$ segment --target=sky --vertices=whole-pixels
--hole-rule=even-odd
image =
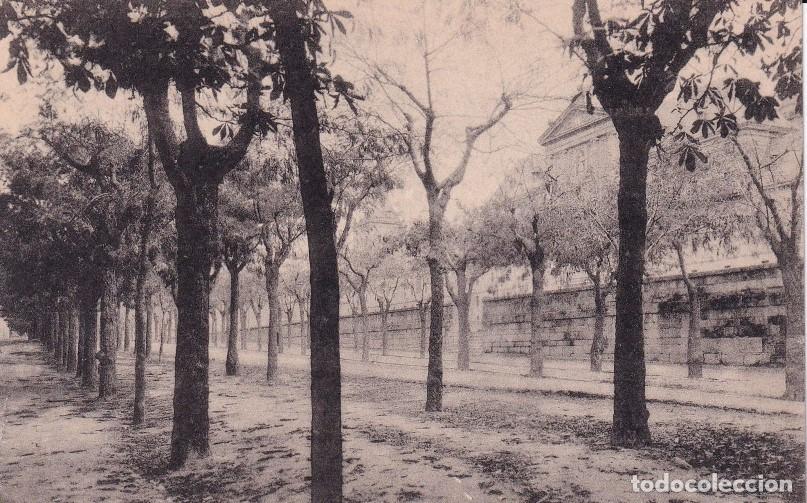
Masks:
[[[403,93],[391,86],[380,86],[368,76],[373,65],[381,66],[389,75],[404,85],[422,102],[427,102],[426,73],[422,54],[425,46],[437,51],[431,59],[431,85],[434,108],[438,118],[435,126],[434,167],[438,181],[443,179],[458,165],[463,146],[465,128],[486,122],[503,92],[524,95],[515,99],[514,108],[502,122],[478,139],[463,182],[453,192],[447,218],[455,218],[461,214],[460,209],[477,206],[491,196],[514,163],[540,150],[538,137],[568,104],[568,100],[579,91],[582,83],[582,65],[564,53],[560,39],[531,18],[523,17],[519,23],[506,20],[507,12],[498,2],[477,2],[469,17],[462,9],[468,1],[445,1],[343,0],[344,8],[354,14],[346,36],[336,40],[334,69],[369,91],[367,106],[383,115],[391,125],[403,125],[402,115],[393,103],[403,107],[415,119],[419,115]],[[427,210],[425,193],[407,157],[397,171],[404,179],[404,188],[390,195],[388,207],[396,210],[405,221],[425,217]],[[571,28],[570,2],[538,2],[542,19]]]
[[[431,59],[431,88],[437,116],[434,151],[435,172],[439,181],[451,172],[460,158],[465,128],[485,121],[503,92],[517,95],[512,112],[477,142],[464,180],[454,191],[447,218],[457,218],[463,209],[481,205],[497,188],[515,162],[541,151],[537,138],[562,111],[573,96],[585,88],[582,63],[564,50],[562,40],[571,37],[571,0],[538,0],[521,4],[534,10],[514,20],[509,7],[519,0],[327,0],[331,10],[348,10],[353,18],[345,21],[347,32],[326,40],[332,72],[343,75],[368,97],[360,106],[374,111],[395,127],[403,124],[398,106],[417,116],[402,93],[388,86],[380,86],[368,75],[371,67],[378,64],[422,101],[426,101],[426,82],[422,53],[424,46],[440,48]],[[34,79],[20,87],[14,71],[0,74],[0,128],[16,135],[24,125],[35,119],[45,88]],[[125,116],[138,108],[139,99],[121,92],[115,100],[94,92],[83,94],[66,90],[58,93],[66,111],[124,122]],[[385,206],[406,221],[426,218],[426,194],[406,157],[398,162],[394,169],[404,185],[390,194]],[[611,13],[624,14],[638,2],[625,0],[599,0],[605,18]],[[0,44],[0,67],[6,66],[7,42]],[[202,117],[202,128],[209,132],[218,124]]]
[[[327,4],[334,10],[348,9],[354,17],[346,22],[348,35],[337,34],[331,42],[333,50],[332,68],[370,95],[363,105],[385,116],[392,123],[400,123],[386,96],[377,89],[370,90],[366,63],[381,64],[420,96],[425,96],[425,81],[417,35],[424,34],[432,47],[449,41],[434,58],[432,84],[435,108],[439,115],[436,131],[435,157],[437,178],[445,177],[458,162],[465,127],[479,123],[487,118],[503,91],[569,97],[575,93],[579,78],[561,78],[579,72],[579,66],[563,55],[559,39],[528,18],[518,24],[504,21],[505,12],[497,6],[480,6],[475,11],[474,25],[462,35],[454,37],[465,21],[457,14],[464,1],[401,2],[396,0],[333,0]],[[450,216],[460,207],[473,207],[484,201],[495,189],[508,165],[538,149],[537,138],[566,105],[563,101],[541,102],[524,97],[499,125],[478,140],[464,181],[454,192]],[[14,136],[36,118],[39,105],[47,93],[42,79],[32,78],[23,86],[17,83],[15,71],[0,73],[0,113],[2,130]],[[94,116],[106,120],[122,120],[139,102],[122,92],[115,100],[109,100],[104,94],[59,92],[66,113]],[[394,168],[404,186],[390,195],[387,206],[407,221],[426,217],[425,194],[408,161],[403,158]],[[542,16],[560,20],[569,9],[565,2],[542,2]],[[7,42],[0,45],[0,66],[4,67],[7,56]],[[363,62],[354,57],[353,53],[366,55],[367,61]]]

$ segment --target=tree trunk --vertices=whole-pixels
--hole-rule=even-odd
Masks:
[[[646,188],[648,153],[653,140],[647,135],[657,130],[658,121],[655,116],[645,117],[628,117],[614,122],[618,133],[620,153],[620,173],[618,194],[619,252],[616,295],[616,320],[614,358],[614,400],[612,441],[614,445],[632,447],[646,445],[650,440],[645,392],[646,371],[644,354],[642,285],[645,259],[647,214],[646,207]]]
[[[168,321],[166,327],[166,343],[170,344],[174,342],[174,336],[173,338],[175,323],[175,318],[173,310],[168,310]]]
[[[116,361],[117,332],[116,328],[118,303],[117,302],[117,280],[114,268],[110,266],[101,272],[101,286],[102,290],[101,303],[100,334],[100,350],[97,355],[99,362],[99,398],[106,398],[115,394],[117,390]]]
[[[298,299],[298,303],[300,318],[299,322],[300,324],[299,328],[300,338],[300,354],[304,355],[308,353],[306,351],[307,345],[306,346],[305,319],[304,321],[305,313],[304,301],[302,299]]]
[[[248,334],[247,323],[247,318],[246,311],[243,307],[239,310],[240,314],[240,335],[241,339],[240,349],[245,350],[247,349]]]
[[[457,365],[459,370],[470,370],[470,339],[469,304],[467,299],[457,304],[458,324],[458,356]]]
[[[221,319],[221,340],[225,342],[228,338],[229,330],[230,323],[229,322],[229,313],[228,308],[225,303],[220,315]]]
[[[124,317],[123,330],[124,334],[123,343],[123,348],[125,352],[129,352],[131,345],[131,333],[130,335],[131,326],[129,322],[131,310],[129,306],[127,305],[124,310]]]
[[[387,306],[380,305],[381,309],[380,311],[381,323],[380,329],[381,331],[381,335],[382,355],[386,356],[388,353],[388,319],[389,307]]]
[[[159,321],[159,343],[158,362],[162,362],[161,361],[163,354],[166,335],[167,324],[166,321],[166,312],[163,310],[161,313]]]
[[[133,422],[136,425],[143,423],[145,416],[145,370],[147,354],[146,337],[146,295],[145,286],[149,271],[148,245],[153,227],[153,217],[156,201],[154,180],[152,175],[152,192],[147,196],[141,232],[139,236],[139,242],[137,262],[137,272],[135,280],[134,305],[134,350],[135,356]],[[128,349],[128,332],[125,339],[125,344]],[[150,174],[153,175],[153,165],[151,165]]]
[[[358,291],[362,323],[362,330],[363,334],[362,339],[362,352],[361,357],[362,361],[369,361],[369,354],[370,350],[369,348],[370,340],[369,317],[368,309],[366,299],[367,294],[366,289],[366,285],[362,284],[359,293]]]
[[[605,294],[603,293],[599,278],[596,278],[593,282],[593,290],[595,309],[594,331],[590,355],[590,369],[594,372],[602,372],[602,360],[603,354],[607,345],[607,339],[604,332],[604,326],[606,310],[605,299]]]
[[[351,302],[350,306],[351,312],[351,323],[353,338],[353,348],[354,352],[358,352],[359,348],[360,335],[357,329],[357,320],[359,317],[356,310],[354,305]]]
[[[59,313],[58,308],[54,308],[51,312],[51,338],[52,356],[57,367],[60,362],[62,346],[61,346],[59,324]]]
[[[803,261],[795,252],[793,257],[789,257],[785,260],[779,260],[779,265],[782,276],[784,297],[787,321],[786,328],[785,353],[785,390],[784,399],[804,402],[805,396],[805,345],[804,304]]]
[[[93,293],[86,292],[82,298],[81,313],[81,327],[83,343],[82,356],[82,386],[94,390],[98,382],[97,366],[95,355],[97,341],[96,338],[96,314],[97,296]]]
[[[285,345],[288,341],[284,342],[282,330],[282,311],[280,302],[278,297],[277,306],[277,313],[276,318],[278,321],[275,332],[277,335],[277,353],[282,354],[285,349]],[[258,312],[260,313],[260,309]]]
[[[67,359],[68,343],[67,343],[69,327],[69,312],[67,308],[63,307],[59,311],[59,336],[60,346],[58,364],[59,370],[66,371],[67,363]]]
[[[532,377],[543,377],[544,373],[544,342],[541,331],[541,327],[543,320],[544,294],[545,256],[543,250],[539,248],[529,257],[532,279],[530,303],[530,366],[529,375]]]
[[[170,463],[171,467],[182,467],[190,455],[206,456],[209,452],[209,389],[208,378],[209,356],[209,314],[210,272],[216,235],[218,192],[218,180],[204,180],[187,187],[175,187],[176,197],[177,258],[176,265],[178,280],[177,298],[178,320],[175,367],[175,381],[173,405],[174,413]]]
[[[262,307],[256,308],[254,313],[256,318],[256,322],[255,326],[257,330],[256,331],[256,342],[258,351],[263,350],[263,342],[262,331],[260,330],[261,326],[260,326],[262,315]]]
[[[54,362],[57,368],[60,369],[62,365],[62,354],[63,350],[62,337],[62,326],[60,312],[58,308],[55,308],[52,312],[52,324],[53,354]]]
[[[278,292],[279,280],[279,267],[270,264],[266,264],[265,273],[265,285],[267,292],[268,301],[269,319],[267,337],[267,380],[272,380],[276,377],[278,368],[278,342],[280,335],[280,328],[282,322],[280,312],[280,304]]]
[[[425,358],[428,342],[428,331],[427,327],[428,319],[428,305],[422,301],[418,301],[417,305],[418,309],[420,324],[420,335],[419,354],[420,358]]]
[[[76,311],[78,319],[78,331],[76,335],[77,339],[76,348],[76,369],[75,377],[80,378],[84,375],[84,349],[85,343],[84,319],[82,313],[83,307],[82,298],[79,296],[76,303]]]
[[[79,317],[78,310],[74,303],[69,310],[68,344],[67,359],[67,372],[75,372],[77,368],[77,347],[79,328]]]
[[[210,340],[213,346],[216,347],[217,335],[218,319],[217,314],[217,310],[213,309],[209,313],[208,318],[209,316],[209,321],[211,329],[211,335]]]
[[[53,315],[52,310],[47,310],[42,314],[45,319],[43,323],[44,339],[43,339],[46,351],[48,353],[48,357],[52,356],[54,350],[53,331]]]
[[[430,256],[427,260],[430,278],[431,298],[431,309],[429,339],[429,354],[426,383],[426,397],[425,410],[439,412],[442,408],[443,376],[443,361],[442,357],[443,343],[444,277],[438,257]],[[427,192],[429,211],[429,242],[434,249],[442,244],[443,236],[443,218],[445,209],[440,206],[436,193]]]
[[[146,387],[145,372],[147,357],[147,300],[145,290],[145,285],[148,274],[147,244],[152,222],[146,221],[147,230],[141,235],[140,250],[138,260],[138,272],[135,285],[134,328],[135,376],[135,382],[133,412],[133,424],[141,424],[145,419],[145,393]]]
[[[322,156],[312,65],[305,52],[305,24],[298,18],[293,4],[281,2],[275,16],[277,45],[286,74],[285,92],[290,101],[302,199],[308,239],[311,293],[310,308],[311,338],[311,406],[312,410],[311,433],[311,499],[315,502],[342,502],[341,376],[339,342],[339,278],[336,246],[334,241],[335,225],[331,198]]]
[[[120,317],[121,305],[119,301],[116,301],[116,306],[115,317],[116,321],[115,325],[116,333],[116,343],[115,348],[116,352],[120,351],[123,346],[123,331],[120,329],[125,328],[125,322],[122,328],[120,321]]]
[[[457,310],[458,324],[457,353],[457,366],[458,370],[470,370],[470,345],[469,298],[468,291],[469,287],[467,279],[465,265],[463,267],[455,271],[456,283],[456,289],[454,303]]]
[[[291,345],[292,333],[292,326],[293,308],[289,308],[286,310],[287,322],[287,341],[289,345],[290,347]]]
[[[153,335],[153,308],[151,295],[147,295],[146,298],[145,310],[146,318],[146,331],[145,335],[146,347],[146,354],[147,360],[151,355]]]
[[[674,248],[676,252],[683,281],[686,288],[689,307],[689,317],[687,347],[687,356],[688,378],[701,378],[703,374],[703,353],[701,345],[700,323],[701,313],[701,308],[700,299],[696,287],[690,278],[687,270],[682,245],[676,242]]]
[[[61,315],[64,317],[63,340],[62,363],[64,369],[67,370],[69,365],[70,339],[71,307],[67,303]]]
[[[240,298],[239,300],[240,290],[239,282],[240,270],[236,267],[228,268],[230,273],[230,301],[229,318],[228,347],[226,359],[226,376],[237,376],[239,369],[239,361],[238,348],[239,314]]]
[[[58,362],[60,371],[66,371],[69,347],[68,342],[70,318],[70,309],[65,304],[59,311],[59,342],[61,347],[59,353],[59,360]]]
[[[259,352],[263,349],[263,334],[260,323],[261,323],[262,308],[253,308],[253,313],[255,317],[256,339],[256,347]]]

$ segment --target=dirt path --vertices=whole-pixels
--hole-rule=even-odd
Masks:
[[[43,501],[101,501],[122,499],[148,501],[165,500],[166,494],[159,486],[128,467],[126,458],[117,447],[121,444],[121,431],[126,428],[127,419],[124,414],[128,404],[123,399],[107,402],[97,402],[94,394],[80,388],[75,378],[51,369],[44,360],[38,344],[0,339],[0,501],[20,502]],[[127,381],[125,373],[122,377],[123,397],[132,395],[126,393]]]
[[[769,415],[658,403],[650,405],[655,445],[642,451],[614,450],[608,446],[610,402],[604,399],[531,393],[496,392],[459,388],[447,388],[445,410],[439,414],[423,414],[421,386],[398,380],[351,376],[344,382],[345,498],[349,502],[404,501],[528,501],[533,502],[714,501],[716,497],[683,494],[677,499],[631,492],[631,474],[654,478],[668,471],[673,478],[691,478],[716,471],[725,476],[775,475],[793,479],[804,473],[803,417],[785,414]],[[148,419],[142,427],[133,428],[128,421],[132,357],[120,356],[122,398],[100,404],[75,384],[75,379],[47,368],[35,344],[8,341],[0,347],[0,420],[4,426],[0,447],[0,501],[77,501],[308,501],[309,386],[306,372],[285,366],[277,383],[267,384],[260,366],[245,366],[239,377],[224,378],[222,361],[211,362],[211,456],[172,473],[166,470],[171,414],[172,362],[149,365]],[[754,499],[725,496],[720,501],[746,501]]]

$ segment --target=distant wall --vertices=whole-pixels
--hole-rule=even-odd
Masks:
[[[693,279],[703,294],[702,331],[705,363],[748,365],[783,362],[785,319],[781,296],[781,280],[778,270],[772,266],[761,267],[729,269],[712,273],[692,274]],[[647,360],[672,363],[686,363],[688,317],[685,287],[680,277],[655,278],[645,284],[644,295],[645,352]],[[594,323],[594,306],[592,290],[586,286],[551,292],[546,297],[545,320],[542,326],[547,344],[546,353],[549,358],[566,359],[587,359],[591,345]],[[529,349],[529,296],[484,299],[482,351],[497,353],[526,353]],[[614,298],[612,293],[607,300],[608,312],[605,327],[608,343],[605,358],[613,358],[614,324]]]
[[[420,337],[420,320],[417,307],[393,308],[388,315],[388,350],[393,351],[415,352],[419,351]],[[343,349],[361,349],[361,316],[346,315],[340,318],[340,344]],[[456,313],[453,305],[446,305],[444,313],[444,331],[443,346],[445,351],[451,352],[456,351],[457,338],[455,321]],[[284,347],[290,347],[293,352],[300,352],[301,330],[300,321],[294,321],[289,328],[288,322],[282,325],[281,336]],[[371,312],[367,314],[370,335],[369,346],[372,352],[380,352],[382,347],[381,326],[381,315],[377,312]],[[262,347],[265,348],[268,327],[253,328],[247,330],[248,348],[254,349],[259,339],[262,343]],[[481,351],[481,342],[477,333],[473,338],[477,352]],[[303,329],[304,343],[308,344],[308,326]],[[430,317],[427,313],[426,321],[427,331]]]
[[[781,364],[784,360],[785,312],[781,297],[781,278],[775,266],[768,265],[691,274],[703,297],[702,327],[704,359],[706,363],[736,365]],[[688,320],[685,287],[680,277],[661,277],[646,282],[644,294],[645,351],[647,360],[671,363],[686,363]],[[545,296],[544,321],[542,325],[547,357],[554,359],[587,359],[592,341],[594,322],[594,306],[592,290],[586,286],[549,291]],[[529,353],[529,296],[514,296],[501,298],[477,299],[471,309],[471,346],[473,354],[492,353]],[[389,316],[389,350],[418,352],[420,336],[420,321],[415,307],[393,309]],[[361,347],[361,317],[342,316],[340,323],[341,348],[351,350]],[[456,351],[457,329],[455,308],[449,304],[445,309],[444,350],[450,353]],[[300,324],[298,320],[290,325],[283,323],[282,336],[284,347],[293,352],[300,352],[301,339]],[[614,293],[607,297],[605,331],[608,341],[605,358],[613,359],[614,324]],[[379,352],[381,348],[380,315],[373,311],[369,316],[371,352]],[[267,328],[248,329],[248,349],[255,349],[259,338],[265,350]],[[308,333],[305,329],[303,342],[308,343]]]

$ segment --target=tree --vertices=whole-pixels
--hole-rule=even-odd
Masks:
[[[260,328],[260,313],[257,311],[263,309],[265,292],[265,282],[258,265],[257,261],[255,259],[246,270],[246,274],[242,274],[240,282],[241,310],[241,349],[245,350],[248,349],[250,330],[248,326],[248,313],[252,311],[256,321],[254,328]],[[263,344],[260,335],[260,330],[255,330],[258,334],[257,341],[259,350]],[[256,235],[256,243],[258,239]]]
[[[133,424],[141,424],[145,418],[146,377],[145,372],[147,356],[147,311],[148,293],[152,288],[147,283],[154,270],[152,266],[158,256],[164,259],[160,262],[165,264],[165,255],[161,253],[161,244],[173,250],[169,243],[175,243],[175,234],[170,231],[174,229],[166,224],[170,219],[168,209],[170,205],[164,183],[158,182],[158,173],[155,166],[156,160],[153,143],[149,136],[147,156],[148,192],[143,203],[141,218],[136,227],[136,246],[134,298],[134,340],[135,362],[135,387],[133,411]],[[159,267],[156,272],[168,286],[176,303],[175,290],[170,288],[175,282],[167,281],[166,271],[173,270],[168,267]]]
[[[754,14],[743,22],[735,23],[732,1],[695,2],[672,0],[656,0],[621,13],[629,18],[603,20],[597,0],[575,0],[572,7],[573,40],[569,47],[574,54],[581,48],[581,57],[591,77],[592,92],[611,119],[619,139],[620,164],[618,199],[619,233],[620,237],[616,297],[616,334],[614,360],[614,406],[612,444],[626,446],[640,446],[649,442],[648,413],[645,402],[645,378],[642,297],[647,218],[647,167],[650,149],[661,139],[664,129],[656,112],[674,88],[679,87],[678,100],[695,111],[715,110],[710,116],[701,115],[694,123],[692,131],[707,136],[719,131],[724,137],[737,127],[736,117],[727,107],[722,90],[712,84],[716,69],[733,50],[752,56],[765,45],[778,20],[783,18],[799,4],[786,0],[755,4]],[[762,96],[757,85],[735,73],[725,81],[724,89],[730,99],[736,95],[746,106],[746,117],[762,120],[775,118],[778,101],[772,96]],[[784,63],[772,66],[768,73],[777,81],[776,92],[781,97],[801,96],[800,76],[792,78],[802,70],[799,62],[792,61],[788,69]],[[713,63],[704,73],[696,71],[677,85],[680,73],[699,52],[709,56]],[[693,170],[698,158],[704,155],[690,145],[680,153],[680,163]],[[778,29],[779,38],[792,38],[790,30]],[[779,60],[793,54],[789,50]]]
[[[257,293],[250,299],[250,305],[256,320],[256,329],[260,329],[260,324],[262,319],[262,315],[265,304],[263,296]],[[256,349],[260,351],[263,347],[263,342],[260,334],[260,330],[257,330]],[[282,353],[282,344],[280,344],[278,350]]]
[[[616,201],[617,187],[616,178],[608,173],[597,172],[586,175],[577,172],[574,183],[563,182],[571,197],[565,197],[563,218],[558,222],[562,228],[563,246],[554,247],[553,257],[558,268],[583,272],[591,283],[594,303],[594,329],[590,351],[590,369],[594,372],[602,372],[602,358],[608,343],[604,328],[607,311],[607,297],[611,294],[616,274],[616,258],[618,254],[618,227]]]
[[[98,392],[101,399],[115,394],[117,386],[116,374],[118,303],[118,273],[123,253],[124,236],[131,224],[136,221],[140,207],[141,187],[143,183],[142,149],[137,149],[124,133],[97,122],[87,120],[74,124],[45,119],[42,124],[27,132],[29,136],[44,143],[65,166],[91,179],[98,188],[97,199],[90,203],[89,221],[97,241],[97,248],[93,256],[93,262],[98,271],[100,306],[100,351],[94,355],[99,362]]]
[[[263,270],[268,301],[269,323],[267,338],[267,380],[272,380],[276,377],[278,366],[278,355],[281,336],[280,332],[282,322],[279,295],[280,273],[281,268],[291,254],[294,244],[305,233],[305,225],[298,181],[291,154],[277,150],[279,155],[273,156],[254,170],[252,184],[255,215],[261,226],[260,240],[263,250]]]
[[[544,281],[556,248],[566,246],[564,235],[565,214],[563,207],[566,197],[564,187],[559,184],[557,176],[543,160],[535,156],[531,156],[517,164],[514,171],[503,183],[484,214],[486,232],[494,239],[512,245],[509,249],[497,252],[503,265],[507,263],[526,262],[531,272],[530,318],[530,376],[543,377],[544,360],[542,331],[544,300]]]
[[[504,91],[487,118],[478,124],[467,126],[460,156],[447,176],[440,181],[435,169],[438,165],[433,146],[436,122],[440,116],[434,105],[432,82],[432,66],[436,57],[456,35],[450,35],[445,42],[431,43],[427,35],[422,32],[418,34],[421,44],[426,92],[426,98],[419,97],[400,79],[395,77],[381,65],[369,65],[371,75],[381,87],[398,93],[399,98],[393,99],[393,106],[402,117],[404,125],[401,138],[414,170],[426,192],[429,213],[428,228],[428,238],[432,248],[437,250],[442,244],[445,213],[453,191],[463,180],[478,139],[501,121],[513,107],[512,97]],[[442,391],[443,383],[442,352],[444,281],[439,255],[427,257],[430,272],[431,290],[431,306],[429,348],[429,359],[426,386],[426,411],[440,411],[442,407]],[[406,110],[414,107],[418,120]]]
[[[229,328],[226,363],[226,375],[231,376],[238,374],[239,361],[238,354],[238,337],[242,325],[240,317],[242,308],[240,296],[240,282],[241,272],[250,262],[258,243],[259,225],[255,218],[254,201],[245,187],[249,182],[249,162],[242,162],[241,166],[227,177],[219,192],[219,200],[220,210],[219,214],[220,248],[223,262],[229,274],[230,289],[229,294]]]
[[[800,401],[804,400],[804,377],[805,373],[804,350],[804,305],[803,272],[804,268],[802,228],[804,224],[802,211],[803,161],[799,134],[785,133],[778,142],[763,138],[771,143],[767,145],[735,135],[729,138],[741,159],[739,170],[735,172],[735,180],[740,181],[737,192],[747,204],[749,210],[738,213],[754,223],[775,256],[782,277],[783,295],[787,319],[786,334],[785,399]]]
[[[81,1],[39,3],[22,7],[23,14],[11,9],[3,9],[3,35],[12,34],[11,59],[17,65],[19,81],[24,82],[31,68],[26,41],[31,39],[44,56],[61,64],[66,85],[87,93],[94,87],[114,97],[118,89],[131,90],[141,95],[149,129],[163,168],[176,195],[178,321],[171,465],[181,467],[190,454],[205,455],[209,452],[207,378],[208,305],[209,277],[216,234],[218,187],[226,173],[233,169],[244,155],[254,134],[274,128],[273,119],[260,108],[263,77],[280,69],[262,60],[261,47],[271,35],[265,24],[258,29],[246,29],[252,14],[263,14],[249,9],[236,16],[237,26],[226,27],[213,21],[221,12],[206,11],[206,4],[182,0],[154,9],[145,4],[129,5],[106,1],[102,10],[89,12]],[[220,125],[214,133],[231,140],[221,146],[211,145],[199,126],[197,93],[212,93],[245,88],[244,107],[236,112],[239,128],[236,133],[229,125]],[[185,139],[179,140],[169,110],[169,92],[172,82],[180,96]],[[213,11],[222,11],[221,3]]]
[[[370,341],[368,295],[374,273],[380,266],[388,250],[386,241],[380,236],[375,236],[365,228],[362,232],[353,236],[353,243],[348,243],[340,253],[343,264],[339,272],[356,295],[359,305],[362,324],[362,361],[369,361]]]
[[[406,283],[414,298],[418,312],[420,327],[420,336],[419,353],[421,358],[425,357],[427,353],[429,337],[428,325],[431,299],[430,294],[430,282],[428,266],[426,259],[429,247],[426,242],[427,230],[423,222],[416,222],[403,231],[398,238],[400,242],[397,247],[410,258],[411,272],[406,279]]]
[[[338,76],[331,78],[326,68],[315,66],[313,59],[322,49],[319,43],[319,23],[336,19],[319,0],[312,0],[310,5],[303,4],[301,11],[286,2],[274,4],[273,14],[278,48],[285,79],[283,94],[289,101],[292,114],[294,142],[307,236],[310,267],[311,382],[312,412],[311,435],[312,501],[342,501],[341,374],[339,354],[339,278],[337,249],[335,239],[336,225],[323,157],[316,103],[316,92],[330,91],[331,96],[341,97],[353,108],[353,86]],[[313,31],[317,34],[313,41],[307,35]],[[318,28],[309,31],[307,22]]]
[[[375,276],[376,279],[370,282],[370,289],[376,301],[380,318],[381,343],[382,355],[387,355],[389,348],[388,332],[389,316],[393,301],[408,272],[411,259],[396,250],[392,250],[383,256]]]
[[[360,334],[357,328],[357,320],[360,319],[361,311],[356,292],[355,292],[343,274],[341,278],[340,292],[342,293],[344,300],[349,306],[351,317],[351,328],[353,336],[353,350],[358,353],[359,350]]]
[[[471,336],[470,319],[470,310],[474,287],[479,278],[494,267],[506,264],[512,256],[510,243],[502,240],[488,228],[489,223],[483,219],[483,210],[467,212],[462,221],[445,229],[444,245],[440,252],[441,261],[454,280],[446,280],[446,288],[457,310],[458,318],[458,340],[457,369],[462,370],[470,370],[470,340]]]
[[[422,359],[426,356],[428,344],[428,320],[430,305],[429,288],[430,284],[427,280],[427,271],[420,267],[416,263],[412,274],[405,280],[415,300],[418,313],[420,338],[419,339],[419,355]]]
[[[731,195],[725,183],[725,173],[717,166],[702,165],[694,172],[681,173],[675,159],[676,143],[672,141],[657,149],[658,155],[651,160],[648,176],[648,222],[646,231],[648,242],[646,253],[651,262],[662,263],[673,253],[686,289],[689,314],[687,345],[688,378],[702,378],[703,354],[701,346],[701,301],[703,295],[690,276],[686,262],[688,250],[729,248],[732,238],[736,238],[736,204],[731,204]]]
[[[281,277],[280,284],[283,294],[283,302],[287,320],[287,337],[290,347],[292,336],[292,323],[295,307],[299,309],[300,328],[299,326],[300,339],[300,354],[306,354],[305,331],[305,305],[310,297],[310,286],[306,280],[307,274],[307,270],[298,264],[293,265],[289,263],[281,271]]]
[[[353,223],[360,214],[372,211],[376,204],[382,201],[388,192],[400,184],[393,172],[392,162],[400,156],[400,144],[397,133],[367,113],[357,111],[353,116],[338,115],[330,117],[326,115],[322,117],[325,144],[323,152],[330,186],[333,192],[333,209],[337,229],[335,237],[337,250],[341,252],[349,238]]]
[[[34,334],[45,346],[46,350],[63,357],[64,346],[56,343],[57,332],[51,312],[66,300],[75,306],[82,305],[79,293],[95,287],[91,256],[98,243],[84,212],[90,191],[85,177],[72,171],[53,155],[38,149],[31,149],[23,142],[15,141],[2,151],[8,188],[0,200],[4,238],[0,253],[0,278],[3,287],[0,303],[4,316],[16,327]],[[76,361],[84,385],[95,385],[95,374],[88,374],[87,370],[95,370],[95,360],[91,357],[89,365]],[[79,339],[77,349],[82,350],[83,341]],[[58,358],[55,363],[64,363],[64,358]]]

